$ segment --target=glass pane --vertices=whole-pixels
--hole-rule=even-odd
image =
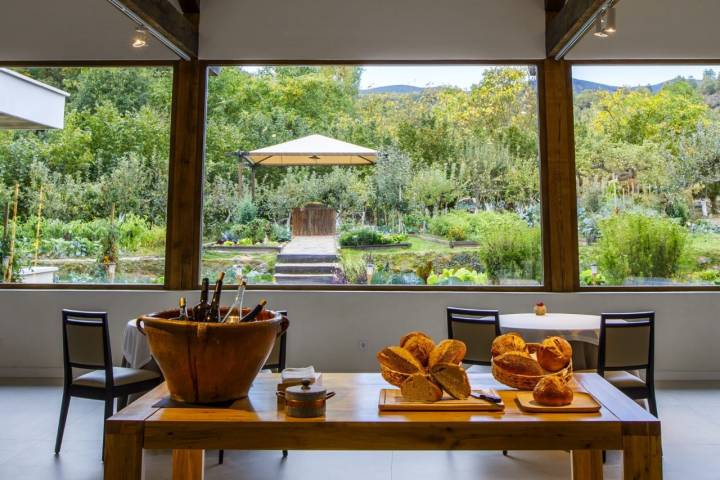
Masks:
[[[574,66],[576,160],[577,164],[578,214],[581,286],[611,285],[642,286],[687,285],[720,285],[720,115],[720,80],[717,74],[718,66],[682,65],[633,65],[611,66]]]
[[[77,283],[162,284],[164,280],[166,214],[172,80],[172,68],[43,67],[0,69],[0,228],[1,278],[3,282],[38,283]]]
[[[242,275],[251,284],[528,285],[542,284],[536,79],[534,67],[498,66],[397,65],[393,66],[286,66],[226,67],[210,69],[207,117],[202,275],[212,278],[222,270],[233,283]]]

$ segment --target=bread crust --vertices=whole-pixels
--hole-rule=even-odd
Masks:
[[[537,359],[540,365],[546,370],[550,372],[556,372],[566,367],[569,363],[572,357],[572,348],[569,342],[563,338],[558,336],[553,336],[545,339],[542,343],[542,347],[537,350]]]
[[[397,372],[410,374],[424,371],[424,367],[420,363],[408,350],[398,346],[389,346],[377,353],[377,358],[381,365],[385,366],[389,369]]]
[[[539,363],[526,352],[510,351],[493,358],[493,362],[502,369],[518,375],[538,376],[545,374]]]
[[[526,344],[523,338],[519,334],[511,332],[511,333],[504,334],[497,337],[493,340],[491,348],[491,355],[494,357],[510,352],[526,352],[527,350]]]
[[[408,376],[407,380],[401,384],[401,392],[404,399],[408,401],[419,402],[435,402],[440,400],[443,395],[442,391],[432,380],[429,376],[421,373],[416,373]]]
[[[422,366],[426,367],[428,364],[430,354],[435,347],[435,342],[425,333],[415,331],[417,332],[411,332],[404,336],[400,341],[400,347],[404,348],[410,352],[418,361]]]
[[[562,406],[571,404],[573,399],[574,393],[564,380],[556,376],[546,376],[539,381],[533,391],[533,399],[539,404],[549,406]]]
[[[467,349],[465,344],[461,341],[453,339],[446,339],[436,345],[434,349],[430,353],[428,361],[428,367],[432,368],[435,365],[441,363],[460,364],[465,356]]]
[[[392,370],[387,367],[383,365],[380,365],[380,371],[383,378],[390,384],[394,386],[399,387],[406,381],[411,374],[403,373]]]
[[[460,400],[465,400],[470,396],[471,388],[467,374],[464,368],[456,364],[446,363],[440,363],[433,366],[430,371],[432,377],[444,390],[454,398]]]

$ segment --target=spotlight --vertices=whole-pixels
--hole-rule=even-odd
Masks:
[[[611,34],[616,32],[616,14],[615,7],[611,7],[611,8],[607,10],[604,16],[604,27],[603,31],[607,34]]]
[[[598,18],[595,23],[595,30],[593,34],[595,36],[601,38],[605,38],[609,35],[605,32],[603,18]]]
[[[146,28],[142,26],[138,26],[135,30],[132,40],[132,44],[131,44],[133,48],[142,48],[147,46],[148,42],[148,32]]]

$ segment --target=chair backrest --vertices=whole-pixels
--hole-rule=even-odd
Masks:
[[[646,380],[651,381],[654,374],[654,328],[655,312],[648,311],[646,312],[609,313],[601,313],[601,323],[600,340],[598,354],[598,372],[602,375],[605,371],[620,370],[646,370]]]
[[[280,372],[286,368],[286,353],[287,331],[282,334],[280,338],[276,339],[274,346],[263,368],[273,370]],[[283,317],[288,318],[287,311],[278,311]]]
[[[96,370],[101,369],[106,371],[106,375],[112,387],[112,359],[108,327],[108,318],[106,312],[94,312],[67,310],[63,309],[62,314],[63,338],[63,350],[65,377],[66,384],[72,382],[72,368],[91,369]]]
[[[467,353],[463,363],[478,365],[491,365],[491,346],[494,339],[500,335],[499,316],[498,310],[484,310],[448,307],[447,316],[448,338],[462,340],[467,345]]]

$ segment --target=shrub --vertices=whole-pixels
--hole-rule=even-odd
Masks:
[[[499,283],[500,278],[504,276],[514,276],[538,278],[541,270],[540,265],[540,253],[539,230],[524,226],[500,229],[490,232],[483,238],[479,250],[479,257],[485,267],[485,271],[489,279],[495,284]]]
[[[339,240],[341,246],[381,245],[386,245],[400,243],[407,239],[407,236],[403,234],[384,234],[376,230],[367,227],[348,231],[341,233]]]
[[[238,206],[237,213],[237,218],[238,222],[242,224],[246,224],[257,218],[258,210],[249,197],[245,197]]]
[[[620,284],[628,277],[641,277],[670,278],[676,273],[687,242],[687,233],[682,227],[668,218],[652,217],[636,213],[621,213],[600,222],[600,239],[598,243],[598,266],[610,284]]]
[[[487,276],[486,274],[464,268],[459,268],[457,269],[445,269],[439,274],[431,273],[427,280],[427,285],[446,285],[467,284],[482,285],[487,284]]]
[[[287,227],[277,224],[273,224],[271,228],[270,239],[277,242],[286,242],[290,241],[291,237],[291,232]]]

